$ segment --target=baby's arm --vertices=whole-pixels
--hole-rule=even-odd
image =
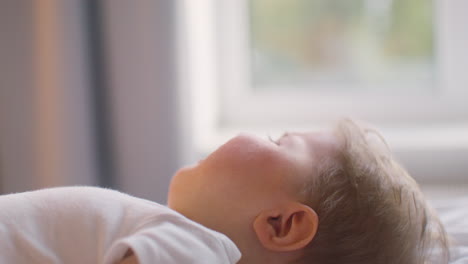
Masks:
[[[135,255],[133,254],[129,255],[131,256],[126,257],[119,262],[118,264],[137,264],[139,263]]]
[[[103,263],[122,264],[139,264],[154,263],[156,259],[160,263],[223,263],[236,263],[240,258],[240,253],[232,242],[222,234],[206,228],[194,222],[175,214],[160,215],[148,224],[133,234],[120,239],[114,242],[107,252],[107,260]]]
[[[134,254],[133,251],[129,250],[128,250],[124,257],[122,259],[118,264],[137,264],[139,263],[138,260]]]

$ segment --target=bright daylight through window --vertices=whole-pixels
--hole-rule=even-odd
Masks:
[[[250,32],[252,83],[253,89],[337,89],[341,91],[368,90],[378,92],[391,93],[398,89],[430,89],[434,87],[434,57],[433,2],[425,0],[301,0],[251,0],[250,5]]]

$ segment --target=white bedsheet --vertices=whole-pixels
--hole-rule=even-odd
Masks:
[[[451,264],[468,264],[468,193],[465,197],[459,198],[442,199],[434,200],[431,202],[436,210],[437,210],[447,232],[453,240],[453,243],[451,247]]]

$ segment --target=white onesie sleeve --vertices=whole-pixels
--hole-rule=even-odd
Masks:
[[[105,263],[114,264],[119,262],[128,250],[132,249],[141,264],[154,263],[170,264],[199,263],[236,263],[240,258],[240,252],[232,241],[222,234],[209,229],[162,205],[111,190],[91,187],[62,187],[8,195],[0,195],[0,263],[31,264],[78,264],[87,263],[101,264]]]
[[[105,264],[111,264],[120,259],[126,253],[128,249],[132,249],[140,264],[153,264],[157,263],[170,264],[195,264],[199,263],[208,264],[224,264],[237,263],[241,256],[240,252],[232,241],[222,234],[209,229],[178,215],[164,215],[159,217],[152,222],[147,224],[132,235],[121,239],[115,242],[111,247],[105,259]]]

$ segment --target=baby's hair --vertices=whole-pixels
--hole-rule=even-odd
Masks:
[[[299,262],[304,263],[331,264],[335,263],[358,264],[372,263],[387,264],[393,263],[406,264],[448,263],[449,256],[447,235],[437,216],[427,203],[417,184],[401,166],[393,158],[386,142],[377,130],[359,125],[348,118],[337,123],[334,132],[341,143],[335,157],[324,157],[316,164],[320,164],[310,177],[303,190],[304,202],[316,211],[319,217],[318,233],[304,251],[304,255]]]

